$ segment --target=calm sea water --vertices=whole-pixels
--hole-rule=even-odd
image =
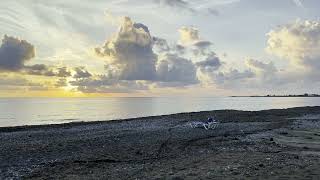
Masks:
[[[4,98],[0,99],[0,127],[11,126],[49,124],[54,124],[81,121],[96,121],[128,118],[168,114],[184,112],[189,112],[226,109],[247,110],[261,110],[279,108],[284,108],[306,106],[320,106],[320,98],[308,98],[300,97],[284,98],[240,97],[235,98],[227,97],[198,98],[168,97],[168,98],[163,97],[159,98]]]

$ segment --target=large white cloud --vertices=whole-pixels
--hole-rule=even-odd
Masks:
[[[190,59],[180,56],[183,52],[184,47],[180,45],[170,46],[165,39],[152,36],[147,26],[140,23],[135,23],[128,17],[123,17],[119,30],[100,48],[95,48],[96,55],[105,59],[106,63],[105,67],[106,71],[105,75],[99,77],[98,79],[94,77],[79,80],[71,83],[83,91],[95,90],[99,87],[101,89],[107,90],[108,92],[112,90],[111,86],[122,86],[126,84],[134,89],[144,89],[151,84],[157,84],[161,86],[185,86],[199,83],[196,74],[196,66]],[[147,85],[140,88],[142,83]],[[122,88],[117,88],[113,90],[118,90]]]
[[[320,21],[305,21],[297,20],[296,22],[282,26],[274,30],[270,31],[267,35],[268,39],[268,43],[267,50],[270,53],[283,58],[287,59],[294,65],[311,69],[318,69],[320,66]]]
[[[124,17],[121,25],[119,31],[115,34],[100,48],[95,49],[96,54],[106,59],[108,64],[107,68],[112,69],[116,76],[121,80],[151,80],[155,79],[156,73],[155,67],[156,59],[157,58],[152,49],[153,44],[153,40],[148,29],[145,25],[139,23],[135,23],[128,17]]]

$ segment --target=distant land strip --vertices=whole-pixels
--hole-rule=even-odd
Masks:
[[[296,95],[260,95],[244,96],[229,96],[232,97],[320,97],[320,95],[318,94],[310,94],[304,93],[306,94]]]

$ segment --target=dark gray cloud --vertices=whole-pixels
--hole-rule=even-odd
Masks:
[[[179,54],[184,54],[186,52],[186,48],[184,46],[177,44],[174,48],[175,51]]]
[[[55,76],[55,73],[50,69],[49,69],[47,65],[41,64],[35,64],[37,65],[25,66],[23,70],[24,72],[25,70],[26,74],[34,75],[49,76]]]
[[[153,38],[154,44],[153,49],[157,52],[161,53],[163,52],[167,52],[171,50],[169,49],[171,49],[166,40],[162,38],[155,37]]]
[[[54,86],[58,88],[62,87],[66,87],[68,84],[67,80],[65,78],[62,78],[58,79],[54,85]]]
[[[199,41],[197,42],[193,45],[201,49],[209,48],[212,44],[212,42],[208,41]]]
[[[215,57],[215,53],[211,48],[211,42],[204,41],[200,41],[195,44],[194,45],[192,49],[193,55],[197,57],[207,57],[212,56],[214,55]]]
[[[70,77],[71,75],[71,71],[66,67],[60,67],[48,66],[44,64],[34,64],[36,65],[24,66],[24,68],[20,71],[22,72],[29,75],[47,76],[64,77]]]
[[[0,49],[0,71],[13,72],[25,73],[30,75],[49,76],[63,77],[67,77],[71,76],[71,72],[65,67],[58,67],[50,66],[43,64],[26,65],[31,59],[35,57],[35,47],[31,44],[25,40],[21,40],[17,38],[5,35],[2,42]]]
[[[11,37],[5,35],[3,39],[2,38],[2,43],[0,49],[0,71],[19,71],[24,68],[24,64],[31,59],[35,57],[35,49],[33,45],[28,42],[27,41],[18,39],[19,38]]]
[[[59,77],[70,77],[71,76],[71,72],[69,71],[67,67],[58,67],[56,68],[57,70],[56,76]]]
[[[222,65],[223,64],[219,57],[218,58],[215,54],[211,54],[213,55],[207,57],[204,61],[197,62],[196,65],[201,71],[207,71],[205,72],[211,71],[215,71],[219,69]]]
[[[178,84],[182,84],[180,85],[182,86],[194,84],[200,83],[199,82],[196,75],[196,68],[194,64],[190,60],[180,57],[175,54],[166,54],[158,63],[157,68],[158,80],[161,82],[176,82],[172,84],[176,84],[175,87]]]
[[[77,67],[75,68],[74,69],[75,73],[73,77],[77,79],[78,78],[87,78],[92,76],[93,75],[84,68],[86,67]]]
[[[155,0],[155,2],[159,4],[161,6],[165,6],[169,7],[174,8],[185,10],[192,12],[196,12],[195,11],[192,7],[191,8],[188,2],[183,0]]]

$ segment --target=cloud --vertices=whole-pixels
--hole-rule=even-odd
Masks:
[[[99,75],[95,76],[92,76],[88,78],[83,78],[74,80],[69,82],[72,86],[76,87],[77,90],[81,92],[88,93],[127,93],[148,90],[149,88],[148,84],[143,81],[128,81],[124,80],[120,81],[113,79],[110,78],[104,75]]]
[[[184,86],[196,84],[200,83],[197,74],[198,69],[211,71],[219,69],[222,63],[215,53],[211,48],[212,43],[210,41],[202,40],[200,39],[199,32],[196,28],[192,27],[183,27],[178,30],[182,33],[180,39],[186,40],[184,41],[184,45],[179,44],[175,44],[170,46],[165,39],[156,38],[154,42],[156,51],[159,52],[158,57],[157,66],[157,70],[158,81],[162,82],[160,86],[167,86],[171,85],[176,87],[180,86]]]
[[[293,0],[294,4],[298,7],[300,7],[304,8],[304,7],[301,1],[299,0]]]
[[[51,76],[58,77],[70,77],[71,75],[71,71],[66,67],[62,67],[48,66],[44,64],[34,64],[36,65],[25,66],[21,71],[22,73],[30,75],[46,76],[51,77]]]
[[[207,10],[209,14],[216,15],[214,16],[219,16],[220,14],[220,13],[217,9],[209,8]]]
[[[236,88],[242,86],[247,86],[247,84],[257,78],[257,73],[249,67],[247,65],[247,68],[243,70],[240,70],[234,67],[230,64],[221,60],[212,50],[211,52],[207,54],[205,59],[196,63],[195,64],[197,68],[197,76],[203,85],[214,86],[217,88],[223,88],[221,89],[230,88]],[[258,62],[257,60],[257,64],[259,64]]]
[[[172,9],[180,10],[179,13],[182,9],[183,12],[190,12],[188,13],[199,15],[197,14],[204,15],[212,15],[217,16],[221,13],[218,10],[211,7],[208,8],[208,4],[204,4],[200,6],[198,5],[202,3],[200,2],[193,3],[195,2],[190,2],[183,0],[155,0],[153,1],[161,7],[168,7]]]
[[[255,73],[254,72],[250,70],[246,70],[242,71],[242,72],[236,69],[230,69],[229,71],[223,72],[219,72],[215,78],[216,78],[216,82],[220,84],[227,84],[239,82],[243,82],[247,80],[255,77]]]
[[[188,2],[183,0],[155,0],[156,4],[157,3],[161,6],[165,6],[169,7],[174,8],[185,10],[192,12],[194,12],[196,11],[192,8],[190,6]]]
[[[30,75],[49,76],[63,77],[67,77],[71,76],[71,72],[65,67],[60,67],[50,66],[43,64],[26,65],[26,63],[30,61],[36,55],[34,46],[25,40],[21,40],[17,38],[5,35],[2,42],[0,49],[0,71],[22,73]]]
[[[256,80],[256,76],[255,72],[250,69],[240,70],[232,68],[230,68],[230,69],[222,71],[211,72],[207,72],[207,74],[205,74],[209,77],[204,76],[204,80],[210,81],[206,83],[213,85],[217,88],[221,89],[232,90],[237,89],[237,90],[245,88],[246,89],[250,89],[250,87],[255,86]]]
[[[279,86],[280,83],[284,84],[289,83],[289,79],[286,76],[286,75],[279,71],[276,67],[273,62],[265,63],[261,61],[253,59],[247,59],[245,62],[246,66],[251,70],[253,71],[256,77],[255,82],[253,83],[251,81],[251,83],[257,85],[255,86],[259,86],[262,88],[270,86],[270,87],[275,86]]]
[[[12,72],[25,75],[43,76],[52,77],[59,77],[53,85],[56,87],[63,87],[69,84],[84,92],[108,92],[115,91],[128,92],[131,87],[133,91],[148,89],[150,84],[156,84],[159,86],[167,86],[181,87],[200,83],[197,77],[197,69],[201,64],[196,65],[187,54],[191,51],[195,50],[199,51],[202,55],[207,56],[212,42],[201,40],[197,29],[184,27],[181,33],[185,33],[182,39],[188,41],[187,43],[191,43],[192,48],[179,44],[169,45],[165,39],[152,36],[147,26],[143,24],[134,22],[128,17],[124,17],[121,22],[119,30],[108,39],[102,47],[95,48],[96,55],[104,59],[106,63],[105,66],[105,73],[96,75],[89,72],[83,67],[77,67],[72,69],[69,67],[60,67],[43,64],[33,64],[29,62],[36,56],[34,45],[24,40],[20,40],[17,38],[5,36],[0,49],[0,71]],[[75,78],[68,82],[67,77]],[[209,66],[209,56],[207,59]]]
[[[75,69],[74,67],[75,75],[74,73],[73,78],[77,78],[75,79],[82,78],[87,78],[92,76],[93,75],[84,68],[86,67],[76,67]]]
[[[55,76],[60,77],[70,77],[71,76],[71,72],[69,71],[67,67],[58,67],[57,70],[57,72]]]
[[[192,53],[196,56],[204,56],[212,54],[213,51],[212,51],[210,47],[211,47],[213,43],[209,41],[201,39],[200,34],[198,29],[194,27],[188,27],[184,26],[178,30],[180,35],[180,41],[179,39],[180,46],[182,46],[185,48],[191,48]]]
[[[202,71],[206,72],[211,71],[211,72],[214,71],[218,70],[222,65],[223,64],[219,57],[217,57],[215,53],[213,53],[204,60],[196,63],[196,66]]]
[[[278,71],[273,62],[265,63],[262,62],[257,60],[252,59],[248,59],[247,61],[246,59],[246,64],[249,68],[253,69],[257,72],[268,74],[272,74]]]
[[[51,69],[49,69],[47,65],[43,64],[34,64],[36,65],[26,66],[22,69],[26,74],[33,75],[50,76],[55,76],[55,72]]]
[[[27,41],[18,39],[19,38],[11,37],[5,35],[3,39],[2,38],[2,43],[0,49],[0,70],[3,71],[18,71],[24,68],[24,64],[31,59],[35,57],[35,49],[33,45],[28,42]]]
[[[117,76],[121,80],[154,80],[156,75],[155,64],[157,58],[152,49],[153,45],[153,40],[148,29],[145,25],[139,23],[135,23],[128,17],[124,17],[121,25],[119,31],[115,34],[101,47],[94,49],[97,55],[104,58],[108,63],[107,69],[113,69],[114,76]]]
[[[199,41],[200,40],[199,31],[197,28],[193,27],[183,27],[179,29],[180,37],[180,41],[182,45],[191,45]]]
[[[267,46],[266,48],[267,52],[282,59],[286,59],[289,63],[280,70],[275,70],[272,64],[260,65],[256,63],[249,63],[249,65],[255,64],[256,69],[268,73],[264,73],[264,79],[265,84],[285,88],[290,86],[293,89],[307,89],[305,87],[314,87],[314,85],[319,83],[320,71],[319,73],[320,63],[320,22],[308,20],[304,21],[298,20],[295,22],[280,26],[270,31],[267,35]],[[274,74],[268,76],[265,74]]]
[[[8,76],[1,74],[0,79],[0,91],[3,90],[7,91],[11,90],[16,91],[20,89],[25,90],[38,90],[36,91],[42,90],[46,90],[48,89],[44,85],[40,83],[36,83],[24,78],[20,77],[12,76]]]
[[[247,59],[245,62],[245,68],[242,70],[236,68],[226,62],[221,61],[219,57],[214,55],[207,60],[196,63],[198,67],[198,76],[201,81],[205,84],[214,85],[218,88],[229,89],[239,88],[243,89],[258,88],[265,88],[271,86],[278,85],[280,82],[283,83],[289,79],[278,71],[273,62],[265,63],[261,61],[253,59]]]
[[[111,37],[102,47],[95,49],[96,54],[106,60],[105,68],[107,72],[106,73],[108,78],[120,81],[134,81],[141,80],[153,82],[181,82],[181,84],[193,84],[197,82],[195,65],[189,60],[178,55],[178,51],[181,52],[184,47],[180,46],[170,47],[166,40],[161,38],[152,36],[147,26],[143,24],[134,22],[128,17],[124,17],[118,32]]]
[[[211,46],[213,44],[209,41],[197,41],[197,42],[193,44],[195,46],[201,49],[207,48]]]
[[[76,78],[69,83],[80,91],[88,93],[91,92],[112,92],[116,93],[123,92],[127,93],[130,89],[133,91],[137,91],[149,89],[151,85],[160,87],[181,87],[200,83],[197,77],[197,66],[188,58],[184,57],[186,49],[183,45],[176,45],[170,46],[165,39],[152,36],[147,26],[143,24],[134,22],[128,17],[123,17],[119,30],[106,41],[102,47],[95,48],[95,54],[105,60],[105,73],[98,75],[91,74],[83,69],[75,69],[76,74],[72,77]],[[200,48],[207,46],[208,43],[203,42],[196,45]]]
[[[196,75],[196,68],[194,64],[190,60],[177,56],[179,55],[173,54],[166,54],[160,59],[157,65],[157,70],[158,80],[162,82],[174,82],[174,83],[176,87],[179,83],[181,87],[182,86],[187,85],[196,84],[199,82]]]
[[[208,84],[217,88],[262,88],[292,82],[288,72],[283,72],[278,70],[273,62],[266,63],[262,61],[251,59],[245,60],[245,69],[239,69],[231,64],[220,59],[212,49],[213,42],[201,39],[198,29],[194,27],[183,27],[179,29],[180,39],[177,43],[169,44],[166,39],[152,36],[147,26],[143,24],[133,22],[130,18],[124,17],[118,32],[112,36],[102,47],[95,49],[96,55],[105,59],[105,74],[101,75],[95,75],[84,73],[87,71],[74,70],[80,72],[73,76],[76,80],[70,81],[71,85],[75,87],[80,91],[88,93],[91,92],[123,92],[127,93],[126,86],[133,91],[147,90],[151,87],[184,87],[201,83],[203,85]],[[271,37],[268,42],[270,51],[280,53],[279,49],[275,50],[277,44],[272,41],[275,41],[274,31],[267,35]],[[293,53],[284,55],[287,57],[301,57],[301,54],[286,51],[283,53]],[[283,37],[278,35],[278,39]]]
[[[157,37],[155,37],[153,38],[154,44],[153,48],[154,50],[155,51],[159,53],[162,53],[170,51],[171,47],[170,47],[165,39]]]
[[[58,79],[54,85],[54,86],[58,88],[63,87],[69,86],[68,85],[68,83],[66,79],[65,78],[61,78],[59,79]]]
[[[271,30],[267,35],[268,39],[267,43],[268,45],[266,51],[281,58],[288,59],[292,65],[298,66],[309,69],[314,70],[318,70],[320,67],[320,21],[305,21],[297,20],[296,22],[282,26],[274,30]]]
[[[206,56],[206,57],[210,56],[215,55],[215,53],[211,48],[212,43],[209,41],[202,40],[202,41],[195,42],[192,47],[192,51],[193,55],[199,58],[200,57]]]

